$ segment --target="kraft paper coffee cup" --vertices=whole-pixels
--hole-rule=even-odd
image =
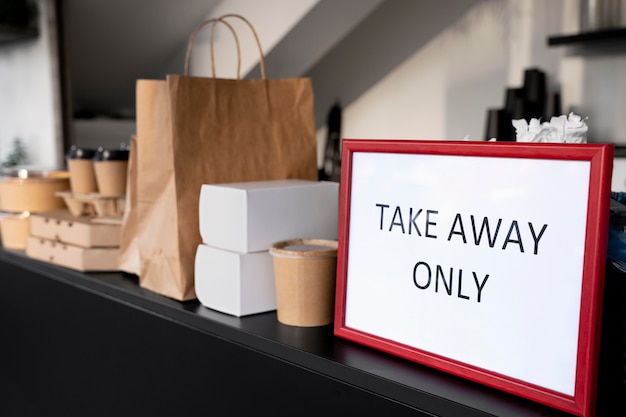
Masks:
[[[334,314],[334,304],[337,251],[337,242],[331,240],[309,239],[299,239],[276,243],[269,251],[273,258],[278,320],[283,324],[304,327],[322,326],[332,323]]]
[[[123,196],[126,192],[126,182],[129,151],[125,150],[110,150],[99,148],[93,160],[94,167],[97,184],[100,195],[105,196]]]
[[[72,146],[67,156],[67,164],[70,177],[70,188],[73,194],[84,194],[95,193],[98,191],[93,162],[96,151],[92,149],[85,149]]]

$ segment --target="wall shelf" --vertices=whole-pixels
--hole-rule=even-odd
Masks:
[[[600,42],[617,41],[622,41],[626,40],[626,28],[612,28],[597,31],[566,35],[556,35],[548,37],[547,42],[548,46],[558,46],[580,44],[588,44]]]

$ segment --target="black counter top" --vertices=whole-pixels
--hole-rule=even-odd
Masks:
[[[253,351],[293,366],[385,398],[406,407],[439,416],[501,416],[505,417],[556,416],[568,415],[556,410],[450,375],[335,337],[331,326],[304,328],[286,326],[277,321],[275,312],[266,313],[238,318],[208,309],[196,301],[178,302],[140,287],[136,276],[119,272],[93,273],[81,273],[28,258],[18,251],[0,250],[0,273],[2,281],[20,279],[15,276],[7,276],[7,266],[96,295],[204,334]],[[46,311],[38,311],[38,305],[28,306],[29,302],[28,298],[19,301],[35,313],[45,317]]]

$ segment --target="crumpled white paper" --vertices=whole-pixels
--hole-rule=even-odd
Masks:
[[[552,117],[550,121],[541,123],[538,119],[531,119],[529,124],[525,119],[512,120],[512,123],[516,130],[516,142],[563,143],[587,143],[586,134],[588,127],[582,117],[571,112],[568,116],[563,115],[556,117]]]

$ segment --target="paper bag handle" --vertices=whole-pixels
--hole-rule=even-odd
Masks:
[[[261,79],[266,80],[266,71],[264,55],[258,35],[252,24],[247,19],[240,15],[236,14],[227,14],[215,19],[211,19],[200,24],[194,31],[188,43],[187,54],[185,62],[185,76],[188,72],[188,62],[191,50],[191,46],[197,34],[202,27],[209,23],[213,23],[211,34],[211,53],[213,77],[215,77],[215,62],[213,44],[213,35],[215,27],[215,23],[219,21],[227,25],[233,33],[236,39],[238,56],[238,74],[237,79],[240,79],[240,56],[241,56],[239,44],[237,36],[231,25],[227,23],[224,19],[233,17],[242,20],[250,29],[254,37],[259,52]]]
[[[254,27],[249,20],[238,14],[227,14],[220,17],[219,20],[226,18],[233,17],[242,20],[250,29],[253,35],[257,45],[259,53],[259,62],[261,75],[261,79],[266,80],[266,73],[265,60],[261,44],[257,33]]]
[[[184,76],[188,75],[190,57],[193,43],[198,34],[203,27],[211,23],[212,25],[210,41],[211,51],[212,76],[214,79],[216,75],[214,52],[214,31],[216,23],[220,22],[226,25],[234,36],[237,49],[238,64],[237,67],[237,79],[240,79],[241,67],[241,56],[239,40],[235,30],[229,23],[219,18],[207,20],[201,23],[195,28],[188,41],[185,59],[184,70]]]

